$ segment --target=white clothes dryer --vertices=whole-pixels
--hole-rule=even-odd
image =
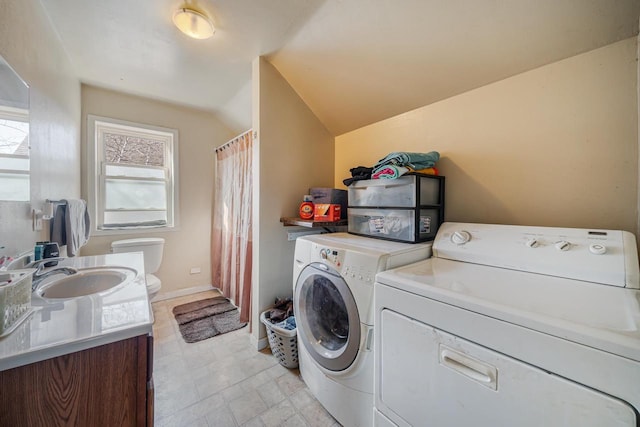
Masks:
[[[431,243],[411,244],[386,241],[343,233],[307,236],[297,238],[293,271],[294,305],[298,337],[299,367],[303,379],[316,398],[338,422],[347,427],[371,426],[373,422],[373,336],[374,332],[373,285],[376,273],[428,258],[431,254]]]
[[[377,274],[375,307],[376,329],[375,426],[478,426],[565,427],[638,426],[640,405],[640,302],[638,258],[635,237],[625,231],[446,223],[441,226],[434,242],[432,259]]]

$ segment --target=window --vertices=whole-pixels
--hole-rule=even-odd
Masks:
[[[161,227],[172,228],[177,226],[177,156],[178,134],[177,130],[132,123],[89,115],[88,122],[89,158],[88,165],[91,170],[89,174],[89,204],[96,231],[157,229]]]
[[[30,169],[29,150],[29,119],[27,110],[4,106],[0,106],[0,200],[7,201],[30,201],[30,178],[29,173]]]

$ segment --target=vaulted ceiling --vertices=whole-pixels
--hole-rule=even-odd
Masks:
[[[251,61],[258,56],[264,56],[274,65],[330,131],[336,135],[561,59],[594,49],[638,34],[639,0],[258,0],[47,0],[42,2],[81,81],[97,86],[208,110],[228,118],[233,127],[250,127],[250,97]],[[171,22],[173,11],[184,5],[194,6],[212,17],[216,28],[215,36],[206,40],[190,39],[176,29]]]

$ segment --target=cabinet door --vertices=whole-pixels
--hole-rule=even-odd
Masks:
[[[468,341],[452,335],[389,310],[384,309],[381,316],[380,360],[379,398],[382,403],[378,409],[398,425],[459,426],[507,426],[530,427],[576,426],[587,427],[616,426],[636,426],[636,416],[634,410],[624,402]]]
[[[0,372],[0,426],[28,427],[73,425],[80,426],[145,426],[147,417],[146,411],[147,397],[146,389],[147,365],[147,336],[132,338],[57,357],[28,365]],[[140,389],[140,372],[142,372],[142,389]]]

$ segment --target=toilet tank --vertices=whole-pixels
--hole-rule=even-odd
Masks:
[[[158,271],[162,261],[163,249],[165,240],[162,238],[137,238],[135,239],[131,239],[115,241],[111,243],[111,252],[116,253],[135,252],[142,251],[144,255],[144,266],[146,274],[152,274]]]

